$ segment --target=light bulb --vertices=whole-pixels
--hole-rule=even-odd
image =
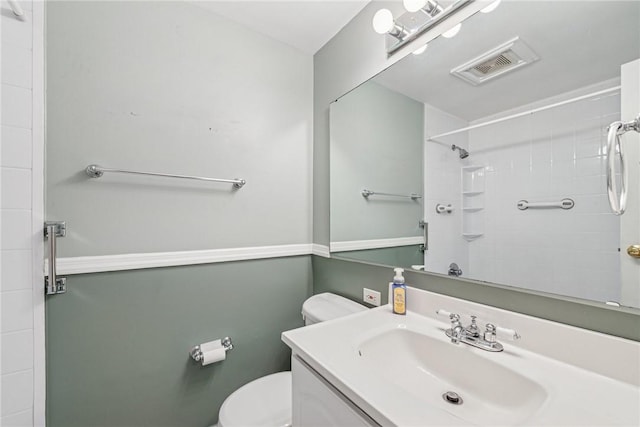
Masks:
[[[423,8],[426,4],[428,0],[403,0],[403,4],[405,9],[409,12],[416,12]]]
[[[386,9],[381,9],[377,11],[373,18],[372,24],[375,31],[379,34],[385,34],[391,31],[394,27],[394,21],[393,16],[390,10]]]
[[[480,12],[485,13],[489,13],[496,9],[500,3],[502,1],[500,0],[496,0],[484,8],[480,10]]]
[[[446,38],[452,38],[456,35],[457,35],[461,28],[462,24],[463,23],[458,23],[457,25],[441,34],[443,35],[442,36]]]
[[[411,53],[414,55],[419,55],[425,52],[428,46],[428,44],[424,44],[424,45],[418,48]]]

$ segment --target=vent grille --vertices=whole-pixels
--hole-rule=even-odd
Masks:
[[[534,62],[540,58],[518,37],[516,37],[467,62],[451,70],[452,74],[474,85],[479,85],[489,80]]]
[[[482,75],[487,75],[500,70],[513,64],[511,60],[503,54],[501,54],[497,57],[489,60],[473,67],[473,70]]]

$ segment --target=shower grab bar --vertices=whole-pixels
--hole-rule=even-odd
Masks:
[[[621,215],[625,212],[627,199],[627,189],[628,177],[624,153],[621,142],[621,136],[625,133],[632,130],[640,133],[640,115],[633,120],[628,122],[615,121],[608,126],[606,160],[607,182],[607,192],[610,206],[614,214]],[[620,162],[620,172],[621,176],[620,185],[620,192],[618,197],[618,190],[616,180],[615,153],[619,152]]]
[[[101,178],[105,172],[112,173],[120,173],[164,177],[186,179],[214,182],[232,183],[234,188],[241,189],[247,182],[243,179],[221,179],[196,176],[148,172],[144,172],[121,169],[107,168],[94,164],[93,164],[86,167],[85,171],[88,176],[92,178]]]
[[[519,210],[525,210],[531,208],[560,208],[566,210],[571,209],[575,206],[575,202],[571,198],[566,198],[556,202],[529,202],[526,200],[521,200],[517,202],[517,206]]]
[[[408,194],[410,195],[400,194],[380,192],[375,192],[371,190],[365,189],[363,189],[361,193],[363,197],[368,198],[369,196],[376,195],[392,197],[394,197],[409,198],[413,200],[420,199],[422,198],[422,195],[414,193]]]

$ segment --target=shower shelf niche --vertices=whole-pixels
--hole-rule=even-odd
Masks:
[[[462,213],[463,217],[462,224],[462,236],[467,240],[473,240],[484,235],[484,204],[485,182],[485,169],[483,165],[466,166],[461,168],[462,178]]]

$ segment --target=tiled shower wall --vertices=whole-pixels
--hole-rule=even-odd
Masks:
[[[440,141],[426,141],[424,146],[425,184],[425,220],[429,225],[429,249],[425,254],[426,271],[447,274],[450,263],[457,263],[462,269],[465,276],[468,263],[468,252],[466,243],[461,234],[462,224],[461,195],[461,177],[460,168],[469,164],[472,158],[460,159],[458,152],[450,150],[453,143],[468,150],[468,134],[464,132],[453,136],[444,138]],[[468,126],[467,122],[457,117],[425,104],[425,137],[438,134]],[[452,213],[446,214],[436,214],[436,204],[451,205],[453,209]]]
[[[620,118],[620,95],[618,91],[535,114],[470,131],[469,141],[472,163],[485,166],[485,235],[469,243],[469,272],[468,277],[600,301],[619,300],[619,289],[601,286],[605,283],[619,283],[619,220],[608,208],[605,165],[606,125]],[[572,210],[552,209],[518,210],[516,205],[519,200],[538,201],[557,201],[569,197],[576,202]],[[617,85],[614,80],[565,95],[566,99]],[[522,110],[562,101],[561,97],[526,106]]]
[[[2,320],[1,325],[2,357],[1,374],[2,402],[0,426],[33,426],[34,384],[34,295],[32,285],[33,270],[32,253],[34,242],[32,229],[33,219],[32,166],[33,136],[33,54],[34,24],[31,1],[20,1],[27,16],[26,21],[20,21],[13,16],[6,2],[2,2],[2,74],[2,103],[0,167],[2,232],[1,249],[1,266]]]

